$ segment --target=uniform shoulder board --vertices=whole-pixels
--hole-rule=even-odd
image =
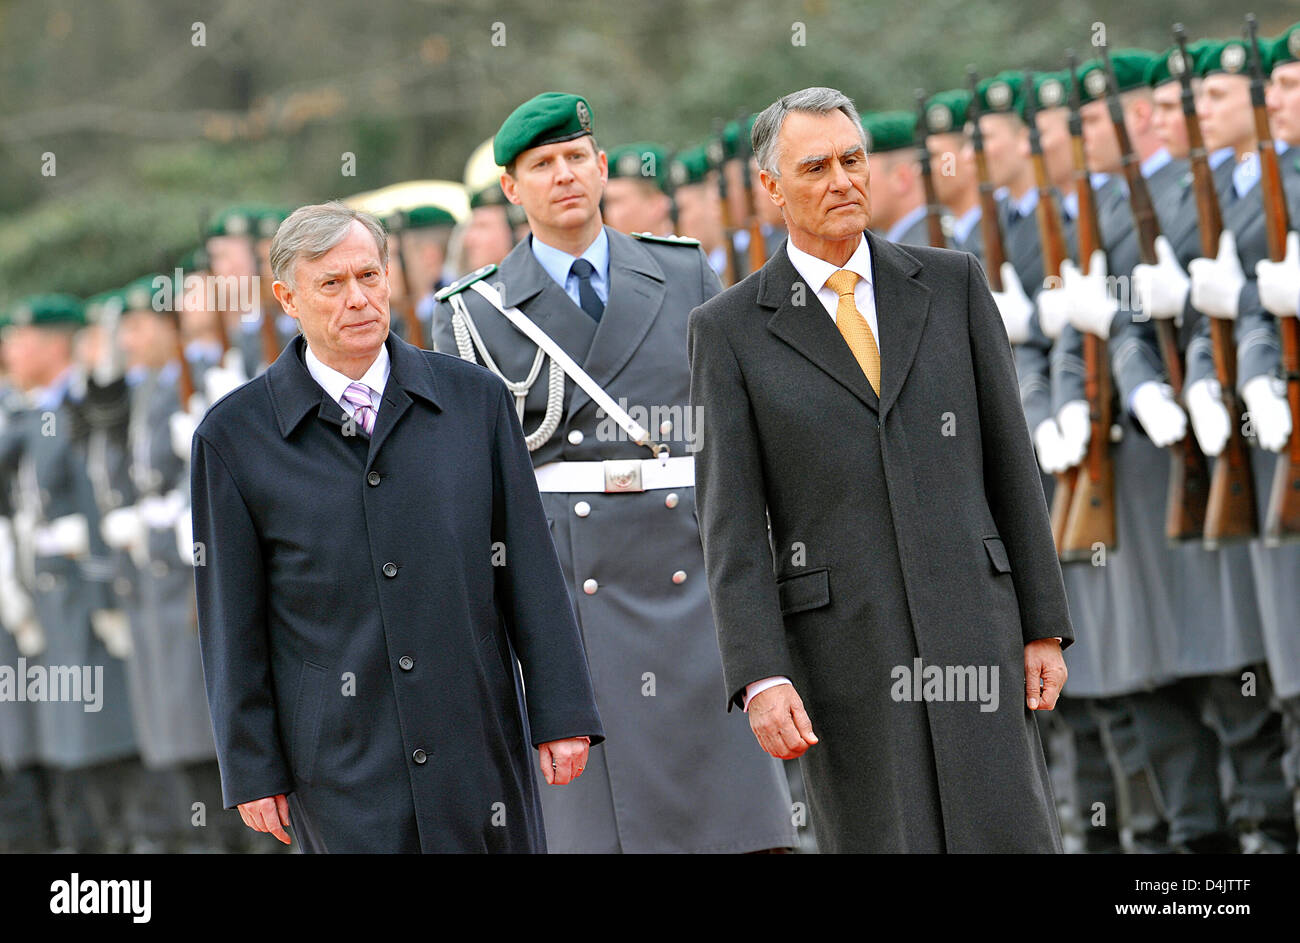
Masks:
[[[701,247],[700,241],[689,237],[674,235],[656,235],[648,232],[634,233],[630,234],[638,240],[670,245],[674,245],[690,247]]]
[[[498,267],[495,263],[490,263],[461,278],[452,284],[447,286],[435,293],[435,300],[441,302],[464,290],[474,283],[491,275],[497,271]]]

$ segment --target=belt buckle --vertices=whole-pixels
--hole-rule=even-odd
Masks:
[[[642,484],[641,460],[606,460],[602,462],[605,482],[605,492],[641,492],[645,490]]]

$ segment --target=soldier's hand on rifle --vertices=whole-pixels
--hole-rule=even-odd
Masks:
[[[1131,398],[1131,411],[1141,424],[1154,445],[1164,448],[1180,440],[1186,435],[1187,417],[1183,410],[1174,400],[1172,390],[1167,384],[1152,380],[1141,383],[1133,392]]]
[[[1242,397],[1260,447],[1275,452],[1280,452],[1286,445],[1292,431],[1289,407],[1283,390],[1274,385],[1273,378],[1267,375],[1259,375],[1248,380],[1242,387]]]
[[[1049,275],[1045,280],[1044,286],[1035,299],[1039,314],[1040,327],[1047,338],[1054,341],[1058,339],[1064,327],[1069,322],[1069,299],[1064,289],[1064,280],[1062,275]],[[1063,262],[1062,269],[1068,264]]]
[[[114,609],[104,609],[91,612],[91,623],[94,634],[100,638],[109,654],[114,658],[125,659],[131,654],[132,646],[128,619],[123,611]]]
[[[1223,450],[1229,437],[1231,420],[1222,400],[1222,389],[1217,379],[1210,377],[1192,383],[1185,392],[1185,399],[1193,430],[1203,453],[1211,457],[1219,455]]]
[[[1107,288],[1107,266],[1105,254],[1100,248],[1091,255],[1088,275],[1084,275],[1069,259],[1062,266],[1064,289],[1069,300],[1068,313],[1070,323],[1079,331],[1093,334],[1106,340],[1109,336],[1111,324],[1119,307]]]
[[[1191,261],[1188,268],[1191,283],[1190,293],[1193,306],[1208,316],[1228,320],[1235,320],[1238,314],[1239,297],[1245,282],[1245,275],[1238,257],[1234,234],[1228,229],[1221,234],[1218,256],[1214,259],[1199,258]]]
[[[201,418],[201,413],[197,416],[189,412],[183,411],[177,411],[170,416],[169,421],[170,438],[174,454],[183,461],[188,461],[191,455],[191,448],[193,435]]]
[[[1052,474],[1065,470],[1064,457],[1064,446],[1059,428],[1054,418],[1049,418],[1039,423],[1032,434],[1039,464],[1045,473]]]
[[[1057,422],[1061,432],[1061,454],[1062,468],[1073,467],[1081,462],[1087,450],[1091,432],[1089,404],[1084,400],[1076,400],[1065,403],[1057,414]]]
[[[1133,271],[1133,288],[1137,303],[1147,318],[1163,320],[1174,319],[1183,312],[1190,289],[1190,280],[1178,261],[1172,245],[1162,234],[1155,239],[1157,265],[1137,264]]]
[[[1034,303],[1026,296],[1013,264],[1004,261],[1001,266],[1001,277],[1004,290],[991,292],[1002,317],[1011,344],[1023,344],[1030,339],[1030,322],[1034,312]]]
[[[1257,263],[1256,270],[1260,300],[1263,307],[1277,317],[1296,317],[1300,308],[1300,233],[1292,231],[1288,234],[1285,258],[1280,262],[1275,263],[1265,259]]]

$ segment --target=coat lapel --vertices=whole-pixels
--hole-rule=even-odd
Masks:
[[[606,227],[610,252],[608,301],[582,365],[596,383],[605,387],[626,364],[647,335],[660,312],[666,292],[665,277],[662,269],[647,249],[634,239]],[[574,416],[590,399],[584,390],[576,387],[569,406],[568,417]]]
[[[436,379],[429,359],[417,349],[390,332],[387,344],[390,356],[390,375],[383,394],[368,452],[367,471],[372,467],[385,441],[411,406],[414,395],[423,398],[438,410]]]
[[[917,259],[896,245],[868,234],[871,251],[877,313],[880,335],[877,339],[881,354],[881,415],[886,414],[896,400],[912,366],[928,316],[931,291],[914,276],[923,268]]]

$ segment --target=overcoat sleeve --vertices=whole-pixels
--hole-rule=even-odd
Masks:
[[[492,543],[505,549],[505,565],[496,567],[495,586],[498,607],[523,672],[528,718],[533,745],[587,735],[593,745],[604,739],[581,636],[536,483],[535,473],[507,387],[501,384],[495,420],[494,443]]]
[[[787,646],[767,528],[766,495],[757,428],[740,366],[730,342],[716,319],[701,316],[698,307],[688,321],[688,353],[691,371],[690,406],[701,422],[702,436],[696,459],[696,500],[708,582],[730,711],[750,682],[772,676],[794,675]]]
[[[981,269],[968,257],[968,287],[969,337],[977,392],[985,491],[991,513],[1007,551],[1019,605],[1023,641],[1060,637],[1065,648],[1073,639],[1067,603],[1040,478],[1019,396],[1013,357],[1004,328]]]
[[[202,659],[226,809],[251,800],[292,792],[293,780],[279,737],[269,651],[265,566],[253,518],[226,463],[213,446],[200,435],[193,436],[191,486],[198,622]]]

